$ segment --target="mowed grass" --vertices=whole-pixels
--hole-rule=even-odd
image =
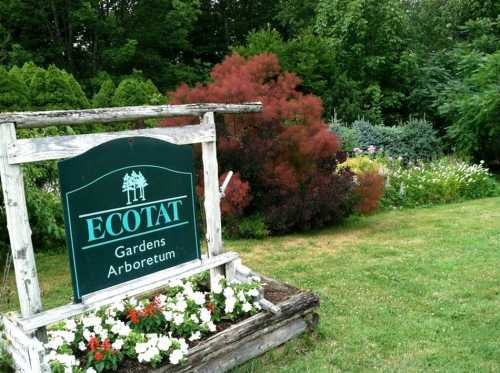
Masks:
[[[244,262],[255,270],[299,287],[315,291],[321,297],[320,323],[316,332],[299,338],[238,368],[234,372],[423,371],[470,372],[500,372],[500,197],[430,208],[383,212],[369,217],[351,219],[342,226],[305,234],[298,234],[258,241],[247,240],[225,241],[226,249],[240,252]],[[57,255],[40,255],[38,264],[46,307],[67,303],[71,296],[71,286],[65,254]],[[2,311],[16,307],[10,302]]]

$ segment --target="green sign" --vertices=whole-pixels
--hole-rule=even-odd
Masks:
[[[193,170],[192,147],[175,145],[151,138],[134,137],[110,141],[94,148],[79,156],[59,162],[60,187],[63,203],[75,301],[80,301],[83,295],[199,258],[200,254],[196,220],[195,176]]]

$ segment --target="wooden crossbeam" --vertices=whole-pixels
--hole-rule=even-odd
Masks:
[[[259,101],[239,104],[201,103],[197,104],[175,105],[139,106],[112,108],[91,109],[79,110],[64,110],[33,112],[18,112],[4,113],[0,114],[0,123],[15,123],[18,128],[30,128],[45,127],[57,125],[76,125],[88,123],[103,123],[153,118],[161,118],[179,116],[199,116],[205,113],[210,112],[227,114],[232,113],[249,113],[262,111],[262,105]]]
[[[83,296],[82,303],[70,304],[48,310],[26,318],[19,319],[18,322],[26,332],[78,315],[97,308],[115,303],[125,298],[136,296],[141,294],[158,290],[167,285],[169,281],[188,277],[237,260],[239,257],[238,253],[232,252],[228,252],[214,257],[208,258],[198,259],[133,280]]]
[[[78,155],[94,147],[109,141],[117,139],[138,136],[149,137],[180,145],[215,141],[215,128],[204,125],[188,125],[190,126],[178,127],[152,128],[117,132],[111,133],[101,133],[80,135],[47,137],[39,138],[20,139],[13,142],[8,146],[8,160],[9,164],[17,164],[49,160],[62,159]]]

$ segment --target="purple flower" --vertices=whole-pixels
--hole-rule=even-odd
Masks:
[[[370,145],[367,150],[368,150],[369,155],[370,154],[374,154],[376,151],[376,147],[374,145]]]

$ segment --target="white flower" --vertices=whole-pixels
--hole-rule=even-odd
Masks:
[[[84,342],[82,341],[80,341],[78,345],[78,349],[81,351],[85,351],[87,348]]]
[[[94,328],[94,332],[97,334],[98,334],[102,333],[103,329],[103,327],[99,324],[98,326],[97,324]]]
[[[205,294],[201,292],[197,291],[193,293],[191,298],[195,303],[196,304],[201,306],[202,305],[205,303]]]
[[[196,315],[194,314],[192,314],[190,318],[194,323],[198,324],[200,321]]]
[[[67,319],[65,323],[65,328],[70,331],[74,331],[77,327],[77,326],[76,322],[72,319]]]
[[[148,344],[146,343],[137,343],[135,347],[135,351],[136,353],[141,354],[145,352],[148,348]]]
[[[92,368],[88,368],[86,371],[86,373],[97,373],[97,372],[94,368],[90,367]]]
[[[238,298],[240,301],[241,302],[245,302],[246,300],[244,292],[241,289],[238,293]]]
[[[166,336],[161,336],[158,340],[157,346],[160,351],[167,351],[170,347],[172,344],[171,339]]]
[[[130,301],[128,301],[131,306],[135,307],[138,303],[137,299],[133,297],[128,300]]]
[[[262,308],[259,302],[254,302],[253,305],[257,310],[260,310]]]
[[[200,331],[196,331],[194,334],[193,332],[189,338],[190,342],[191,341],[199,340],[201,338],[201,334]]]
[[[222,293],[223,289],[220,283],[223,278],[224,277],[219,275],[215,277],[214,284],[211,289],[211,290],[214,294],[218,294]]]
[[[243,312],[250,312],[252,309],[252,305],[251,307],[250,303],[245,302],[244,304],[243,302],[242,308]]]
[[[207,324],[207,326],[210,332],[215,332],[216,330],[216,325],[211,321],[210,320]]]
[[[101,318],[97,316],[93,315],[89,315],[91,316],[85,317],[82,320],[82,322],[84,327],[93,327],[100,326],[101,324]]]
[[[228,314],[233,312],[234,311],[234,307],[236,303],[236,298],[232,297],[228,298],[226,298],[225,307],[225,313]]]
[[[180,345],[180,350],[184,353],[182,354],[187,354],[188,352],[188,347],[189,347],[184,338],[179,338],[178,341]]]
[[[105,324],[112,326],[113,325],[118,321],[112,317],[108,317],[105,321]]]
[[[258,297],[259,295],[259,290],[254,288],[254,289],[249,290],[247,293],[249,296],[254,297]]]
[[[108,330],[106,329],[102,329],[100,333],[98,333],[102,341],[103,340],[104,340],[108,338]]]
[[[56,358],[60,363],[67,367],[77,366],[79,363],[74,355],[66,354],[58,354]]]
[[[83,334],[83,338],[84,336],[85,340],[89,341],[94,335],[95,337],[95,333],[89,331],[91,330],[87,329],[84,329]]]
[[[152,347],[148,349],[143,353],[138,354],[138,361],[141,362],[149,362],[155,358],[160,352],[157,347]]]
[[[175,307],[177,311],[181,312],[185,312],[186,308],[187,308],[187,304],[185,300],[179,300],[176,305]]]
[[[113,308],[117,311],[119,312],[123,312],[125,309],[124,303],[122,302],[118,302],[116,303],[111,307]]]
[[[49,349],[56,350],[64,344],[64,341],[62,337],[61,336],[57,336],[53,338],[47,343],[47,346]]]
[[[115,350],[121,350],[123,346],[124,342],[122,339],[117,339],[114,343],[113,341],[112,348]]]
[[[177,349],[176,348],[169,356],[169,360],[171,364],[176,365],[183,359],[183,354],[181,350]]]
[[[118,319],[114,325],[113,325],[111,329],[112,333],[117,334],[122,337],[126,337],[130,334],[131,330],[130,327],[123,322],[119,320]]]
[[[200,318],[202,322],[206,323],[210,321],[211,321],[211,311],[206,308],[201,308],[200,311]]]
[[[163,314],[165,318],[166,321],[172,321],[173,317],[173,312],[171,311],[165,311],[167,312],[163,312]]]
[[[225,288],[223,293],[226,298],[232,298],[234,296],[234,292],[233,288],[229,287],[227,287]]]
[[[182,324],[184,321],[184,315],[181,313],[176,313],[174,317],[174,324],[178,326]]]

